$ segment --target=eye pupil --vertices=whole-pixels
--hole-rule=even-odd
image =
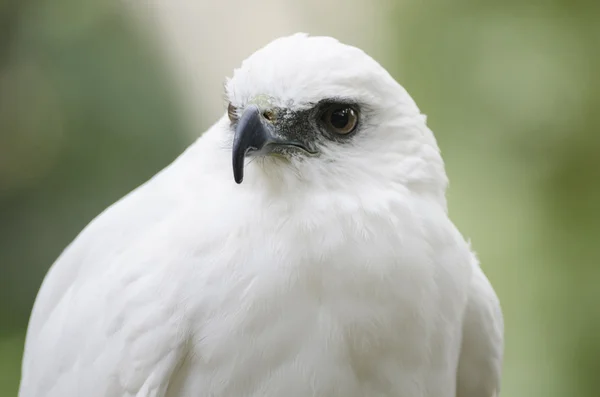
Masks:
[[[350,109],[346,108],[344,109],[340,109],[335,111],[331,113],[330,121],[333,127],[340,129],[342,129],[348,125],[349,121],[349,110]]]

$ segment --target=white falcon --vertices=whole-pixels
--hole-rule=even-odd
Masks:
[[[412,98],[377,62],[360,50],[329,38],[297,34],[275,40],[246,59],[226,85],[229,110],[173,163],[95,218],[59,257],[46,276],[34,306],[27,334],[20,389],[20,397],[204,397],[491,397],[499,394],[503,348],[503,320],[498,300],[468,244],[448,217],[445,195],[447,179],[437,142]]]

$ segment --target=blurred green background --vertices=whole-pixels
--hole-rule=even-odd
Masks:
[[[395,2],[338,1],[340,8],[323,8],[310,0],[301,11],[264,0],[253,12],[281,12],[289,19],[266,15],[280,24],[271,31],[266,23],[261,33],[269,39],[296,31],[334,35],[354,45],[353,38],[377,57],[410,92],[426,115],[443,151],[451,184],[448,195],[451,215],[463,233],[470,238],[502,302],[506,326],[506,349],[502,395],[512,397],[597,396],[600,389],[600,242],[600,83],[600,1],[492,2]],[[182,74],[174,72],[171,45],[154,25],[160,18],[139,18],[140,14],[162,12],[159,8],[137,7],[110,0],[3,0],[0,4],[0,397],[17,395],[24,335],[31,307],[44,274],[61,251],[95,215],[169,163],[220,115],[222,96],[202,98],[213,110],[197,104],[201,122],[191,122],[189,96],[182,95]],[[210,69],[220,82],[236,64],[223,71],[212,64],[227,47],[237,63],[268,40],[248,29],[251,46],[240,45],[245,35],[198,37],[208,52],[193,66],[200,77]],[[236,1],[228,0],[222,9],[207,6],[198,12],[198,24],[217,23],[223,32],[235,26],[227,22],[236,15]],[[289,17],[298,13],[320,25],[305,26]],[[344,14],[360,7],[381,7],[380,12]],[[356,20],[361,29],[346,36],[338,25],[350,30]]]

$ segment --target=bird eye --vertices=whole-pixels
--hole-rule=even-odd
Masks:
[[[231,104],[233,103],[229,103],[227,112],[230,120],[233,123],[237,122],[238,118],[237,113],[237,109]]]
[[[346,135],[354,131],[358,123],[358,114],[351,106],[338,104],[330,106],[326,109],[321,118],[321,120],[327,130],[338,135]]]

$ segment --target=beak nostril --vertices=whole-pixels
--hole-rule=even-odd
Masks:
[[[270,110],[267,110],[263,112],[262,115],[266,120],[270,121],[270,122],[274,120],[275,116],[274,112]]]

